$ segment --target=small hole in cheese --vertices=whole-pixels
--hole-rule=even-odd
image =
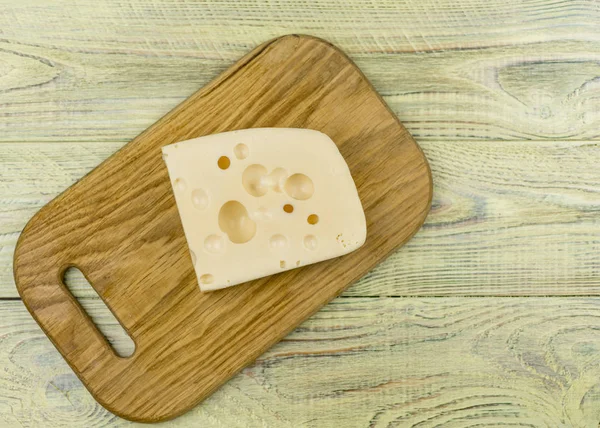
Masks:
[[[279,234],[275,234],[270,238],[269,243],[270,247],[274,249],[281,249],[286,247],[288,243],[288,242],[287,238],[283,235]]]
[[[231,163],[230,159],[226,156],[221,156],[218,160],[218,167],[223,170],[224,170],[228,169]]]
[[[178,190],[182,192],[185,191],[187,186],[185,180],[184,180],[181,178],[176,178],[174,182],[175,186]]]
[[[225,249],[225,241],[223,237],[214,234],[207,236],[204,242],[204,247],[208,252],[217,254],[222,253]]]
[[[214,282],[214,276],[210,274],[203,274],[205,275],[201,275],[199,279],[200,283],[205,284],[210,284]]]
[[[248,157],[249,151],[248,146],[242,143],[238,143],[234,148],[234,153],[237,159],[242,160]]]
[[[286,204],[283,206],[283,210],[287,213],[292,213],[294,211],[294,207],[290,204]]]
[[[318,223],[319,219],[318,215],[314,214],[312,214],[308,216],[307,221],[310,225],[314,225]]]
[[[284,260],[280,260],[280,268],[285,268],[286,266],[286,264]]]
[[[313,251],[317,249],[318,245],[318,239],[313,235],[306,235],[303,240],[304,247],[308,250]]]
[[[207,192],[203,189],[194,189],[191,194],[192,199],[192,203],[195,208],[199,210],[204,210],[208,207],[209,203],[209,197]]]

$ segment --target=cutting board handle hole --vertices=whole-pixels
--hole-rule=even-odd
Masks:
[[[102,334],[117,355],[124,358],[132,355],[135,350],[135,344],[131,338],[114,315],[87,280],[81,271],[75,267],[69,267],[64,273],[63,278],[63,282],[71,293],[93,322],[96,327]]]

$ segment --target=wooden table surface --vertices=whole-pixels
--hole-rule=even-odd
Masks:
[[[305,33],[325,38],[347,51],[423,148],[430,161],[434,180],[433,208],[425,225],[413,240],[192,411],[164,425],[216,427],[431,427],[518,426],[541,427],[599,427],[600,411],[600,2],[581,0],[375,0],[178,2],[141,0],[57,2],[0,0],[0,426],[130,426],[95,402],[26,311],[17,294],[12,277],[12,255],[20,230],[38,209],[257,44],[285,33]],[[97,297],[76,274],[69,278],[75,293],[118,350],[130,346]]]

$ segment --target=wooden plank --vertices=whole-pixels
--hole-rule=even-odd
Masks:
[[[434,181],[434,206],[423,229],[404,247],[347,291],[348,295],[365,296],[430,295],[600,295],[600,218],[600,177],[596,171],[600,160],[600,144],[593,142],[455,142],[425,141],[422,146],[431,164]],[[12,277],[12,257],[16,240],[25,223],[38,209],[119,148],[122,143],[2,143],[0,147],[0,220],[0,297],[18,297]],[[74,279],[74,287],[82,284]]]
[[[503,425],[597,427],[600,417],[600,298],[338,298],[325,307],[199,406],[171,422],[170,426],[243,427],[267,426],[296,427],[434,426]],[[130,424],[105,411],[92,398],[19,302],[0,302],[0,424],[11,426],[126,426]]]
[[[324,0],[317,2],[228,1],[208,4],[201,2],[163,2],[150,5],[142,0],[111,2],[80,1],[71,6],[2,0],[0,18],[0,141],[128,141],[196,90],[204,85],[248,50],[269,39],[288,33],[309,33],[325,38],[344,49],[357,63],[413,135],[420,139],[588,139],[600,136],[599,27],[600,12],[595,2],[573,1],[556,2],[509,0],[504,1],[432,0],[400,3],[394,0]]]

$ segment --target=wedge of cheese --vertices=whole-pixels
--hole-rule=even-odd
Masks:
[[[176,202],[200,287],[202,291],[214,290],[343,255],[360,247],[366,240],[366,221],[357,190],[347,165],[334,142],[326,135],[315,130],[282,128],[259,128],[216,134],[181,142],[163,147],[163,158],[167,166]]]

